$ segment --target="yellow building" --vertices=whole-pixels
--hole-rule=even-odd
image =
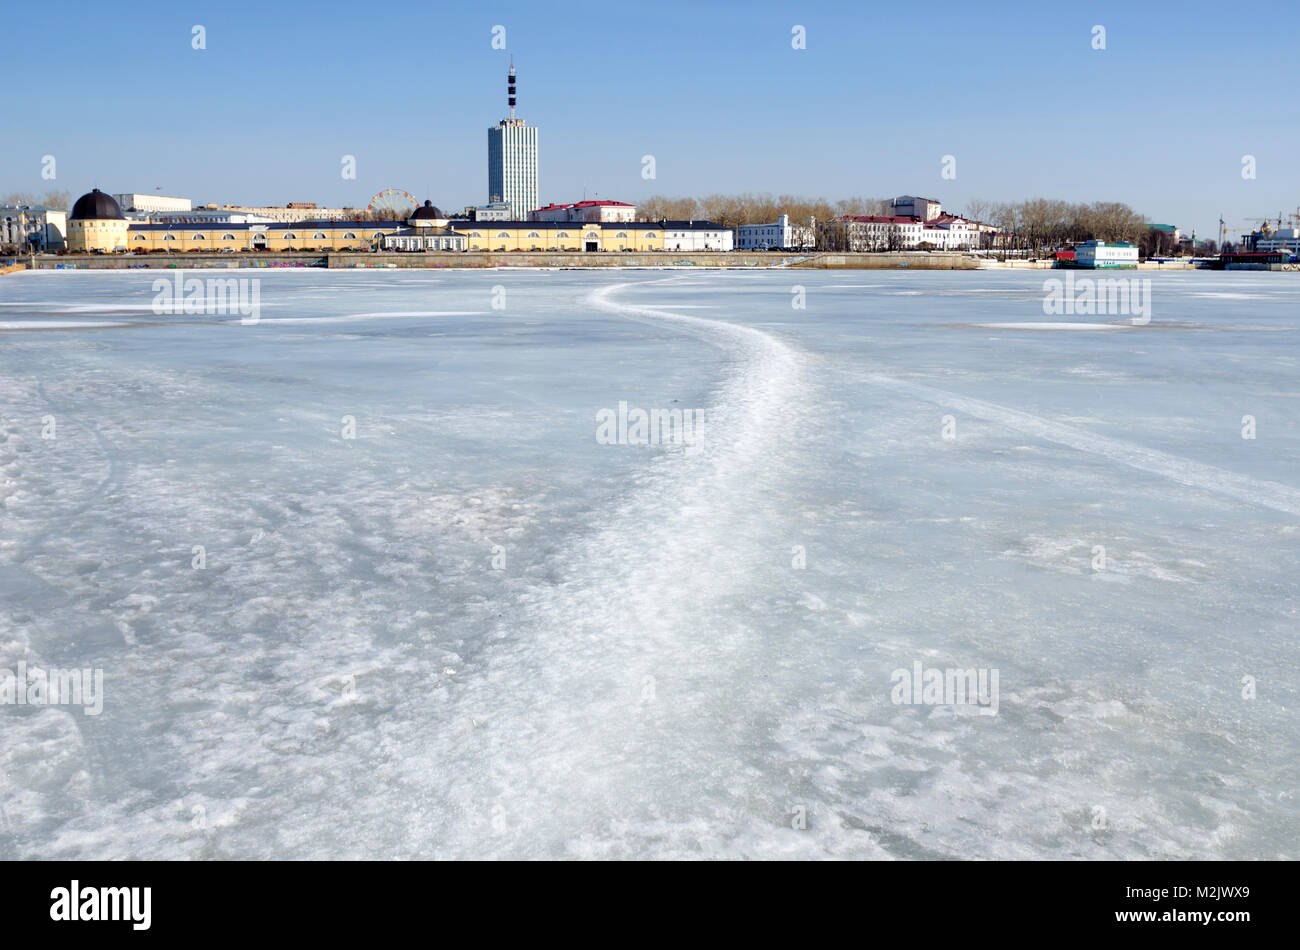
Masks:
[[[125,219],[117,202],[109,195],[96,188],[77,200],[68,219],[67,248],[74,252],[94,252],[109,253],[126,250],[129,222]]]
[[[381,244],[386,236],[403,228],[402,222],[308,222],[259,224],[206,222],[202,223],[131,223],[125,244],[132,253],[246,252],[259,251],[317,251],[368,250]]]
[[[533,221],[527,222],[503,221],[455,222],[450,223],[457,232],[467,235],[470,251],[567,251],[590,252],[655,251],[663,249],[663,230],[657,222],[602,222],[598,223]]]
[[[607,253],[731,249],[730,231],[709,222],[690,221],[654,222],[608,221],[601,222],[487,221],[448,220],[428,201],[404,221],[310,221],[253,223],[215,220],[179,222],[138,222],[125,220],[114,198],[96,189],[78,199],[68,223],[68,248],[75,252],[169,253],[173,254],[307,251],[311,252],[384,250],[434,252],[556,252]]]
[[[438,222],[431,227],[429,222],[412,220],[405,222],[359,222],[235,223],[131,223],[123,244],[134,253],[238,252],[243,251],[300,251],[433,250],[514,252],[519,251],[617,252],[663,250],[663,230],[657,223],[573,224],[542,222]]]

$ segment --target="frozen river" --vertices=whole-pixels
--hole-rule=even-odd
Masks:
[[[1300,856],[1300,662],[1300,280],[1293,274],[1187,272],[1152,276],[1151,319],[1045,316],[1043,272],[547,271],[235,272],[259,280],[260,316],[154,313],[153,272],[37,272],[0,277],[0,673],[27,668],[102,670],[102,710],[11,699],[0,711],[0,858],[491,857],[1239,858]],[[899,702],[897,670],[996,673],[995,703]],[[636,427],[597,427],[636,410],[702,410],[704,423],[689,444],[636,445]]]

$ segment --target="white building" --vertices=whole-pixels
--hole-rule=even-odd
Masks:
[[[858,252],[908,250],[926,244],[930,248],[947,251],[976,249],[988,242],[997,228],[953,214],[939,212],[927,218],[907,214],[843,216],[835,221],[843,226],[848,250]],[[936,200],[904,196],[892,201],[891,208],[929,213],[941,207]]]
[[[528,220],[582,223],[618,223],[635,221],[636,206],[625,202],[605,200],[585,200],[580,202],[560,205],[552,204],[530,211]]]
[[[50,251],[63,250],[66,246],[67,224],[67,212],[41,207],[31,207],[23,205],[0,205],[0,246],[14,246],[21,250]]]
[[[155,212],[144,215],[143,219],[151,223],[192,224],[229,224],[270,223],[277,220],[269,216],[228,209],[193,209],[185,212]],[[314,217],[293,217],[289,223],[318,219]],[[129,213],[127,217],[139,217]]]
[[[221,215],[244,215],[248,221],[267,221],[281,223],[296,223],[316,221],[339,221],[356,220],[359,215],[365,214],[364,209],[346,208],[328,208],[281,206],[246,206],[224,205],[219,208],[209,205],[192,211],[189,216],[183,213],[154,213],[149,216],[152,221],[181,221],[192,217],[194,221],[219,220]]]
[[[923,239],[924,225],[922,221],[913,217],[874,215],[854,215],[836,219],[844,228],[848,251],[856,252],[887,251],[915,248]]]
[[[973,223],[953,214],[943,214],[925,222],[922,231],[922,242],[926,242],[941,250],[964,250],[980,247],[980,229]]]
[[[735,230],[735,247],[739,250],[768,249],[803,249],[813,247],[815,242],[814,229],[812,225],[791,225],[788,215],[781,214],[776,222],[764,224],[753,224],[739,225]]]
[[[192,210],[192,201],[188,199],[151,194],[123,193],[112,196],[118,203],[123,212],[180,212]]]
[[[504,202],[491,202],[487,205],[475,206],[467,206],[463,214],[455,217],[465,220],[474,221],[506,221],[511,220],[511,210],[509,205]]]
[[[1300,253],[1300,229],[1290,227],[1277,229],[1274,233],[1262,232],[1256,236],[1254,243],[1254,250],[1258,252],[1269,252],[1288,251],[1293,254]]]
[[[730,229],[709,221],[677,221],[660,221],[663,232],[663,245],[665,251],[732,251],[734,244],[734,232]]]
[[[513,220],[527,220],[528,213],[539,206],[538,152],[538,128],[526,126],[524,119],[504,119],[496,126],[488,129],[488,188],[490,201],[501,201],[510,206],[510,215]]]

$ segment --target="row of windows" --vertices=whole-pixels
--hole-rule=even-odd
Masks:
[[[200,241],[207,240],[206,236],[200,232],[188,237],[189,240]],[[328,240],[328,236],[321,232],[317,232],[312,236],[312,240]],[[231,233],[224,233],[219,240],[229,241],[238,239]],[[289,232],[282,236],[282,240],[297,240],[296,234]],[[355,240],[358,236],[352,232],[348,232],[343,235],[344,240]],[[163,241],[174,241],[178,238],[173,234],[169,233],[163,236]],[[148,237],[144,234],[138,234],[134,237],[134,241],[145,241]],[[375,232],[371,237],[380,238],[384,237],[384,232]]]
[[[600,234],[595,232],[590,232],[585,235],[585,239],[594,240],[600,240]],[[565,239],[570,238],[570,234],[566,232],[558,232],[556,235],[557,239]],[[540,238],[541,236],[537,231],[531,231],[524,237],[529,238]],[[509,239],[511,236],[509,232],[501,231],[495,237]],[[618,232],[614,238],[626,239],[630,236],[625,232]],[[483,238],[482,232],[471,232],[469,236],[472,238]],[[646,232],[645,236],[648,240],[656,237],[655,232]]]
[[[208,240],[204,234],[197,233],[189,236],[188,240],[199,241]],[[600,240],[601,236],[598,232],[588,232],[584,237],[589,240]],[[288,232],[278,238],[284,240],[297,240],[297,234]],[[322,232],[317,232],[312,236],[312,240],[328,240],[327,235]],[[527,239],[540,239],[542,235],[534,230],[525,235]],[[230,241],[238,239],[231,233],[224,233],[219,240]],[[352,232],[346,232],[343,236],[343,240],[357,240],[357,235]],[[496,236],[497,238],[510,239],[512,234],[506,231],[501,231]],[[629,239],[628,233],[620,231],[613,236],[617,239]],[[170,232],[163,236],[163,241],[174,241],[178,238]],[[556,239],[567,239],[572,236],[566,232],[557,232]],[[148,237],[142,233],[136,233],[134,241],[145,241]],[[377,231],[370,236],[376,239],[385,238],[384,232]],[[646,239],[656,239],[656,233],[651,231],[644,234]],[[471,232],[470,238],[483,238],[481,232]]]
[[[399,237],[385,239],[385,248],[391,248],[395,247],[406,250],[429,248],[427,249],[450,250],[460,249],[461,242],[450,238],[411,238]]]

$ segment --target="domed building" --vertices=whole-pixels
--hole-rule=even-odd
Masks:
[[[415,227],[446,227],[448,219],[437,207],[432,205],[431,201],[426,200],[422,206],[416,208],[407,219],[408,226]]]
[[[407,251],[427,251],[431,250],[462,251],[466,249],[466,237],[449,227],[449,221],[440,210],[427,199],[423,205],[415,208],[407,218],[404,226],[396,229],[382,238],[384,250]]]
[[[67,247],[72,252],[110,252],[126,250],[129,223],[124,217],[120,207],[113,197],[95,188],[91,192],[81,196],[75,203],[68,220]]]

